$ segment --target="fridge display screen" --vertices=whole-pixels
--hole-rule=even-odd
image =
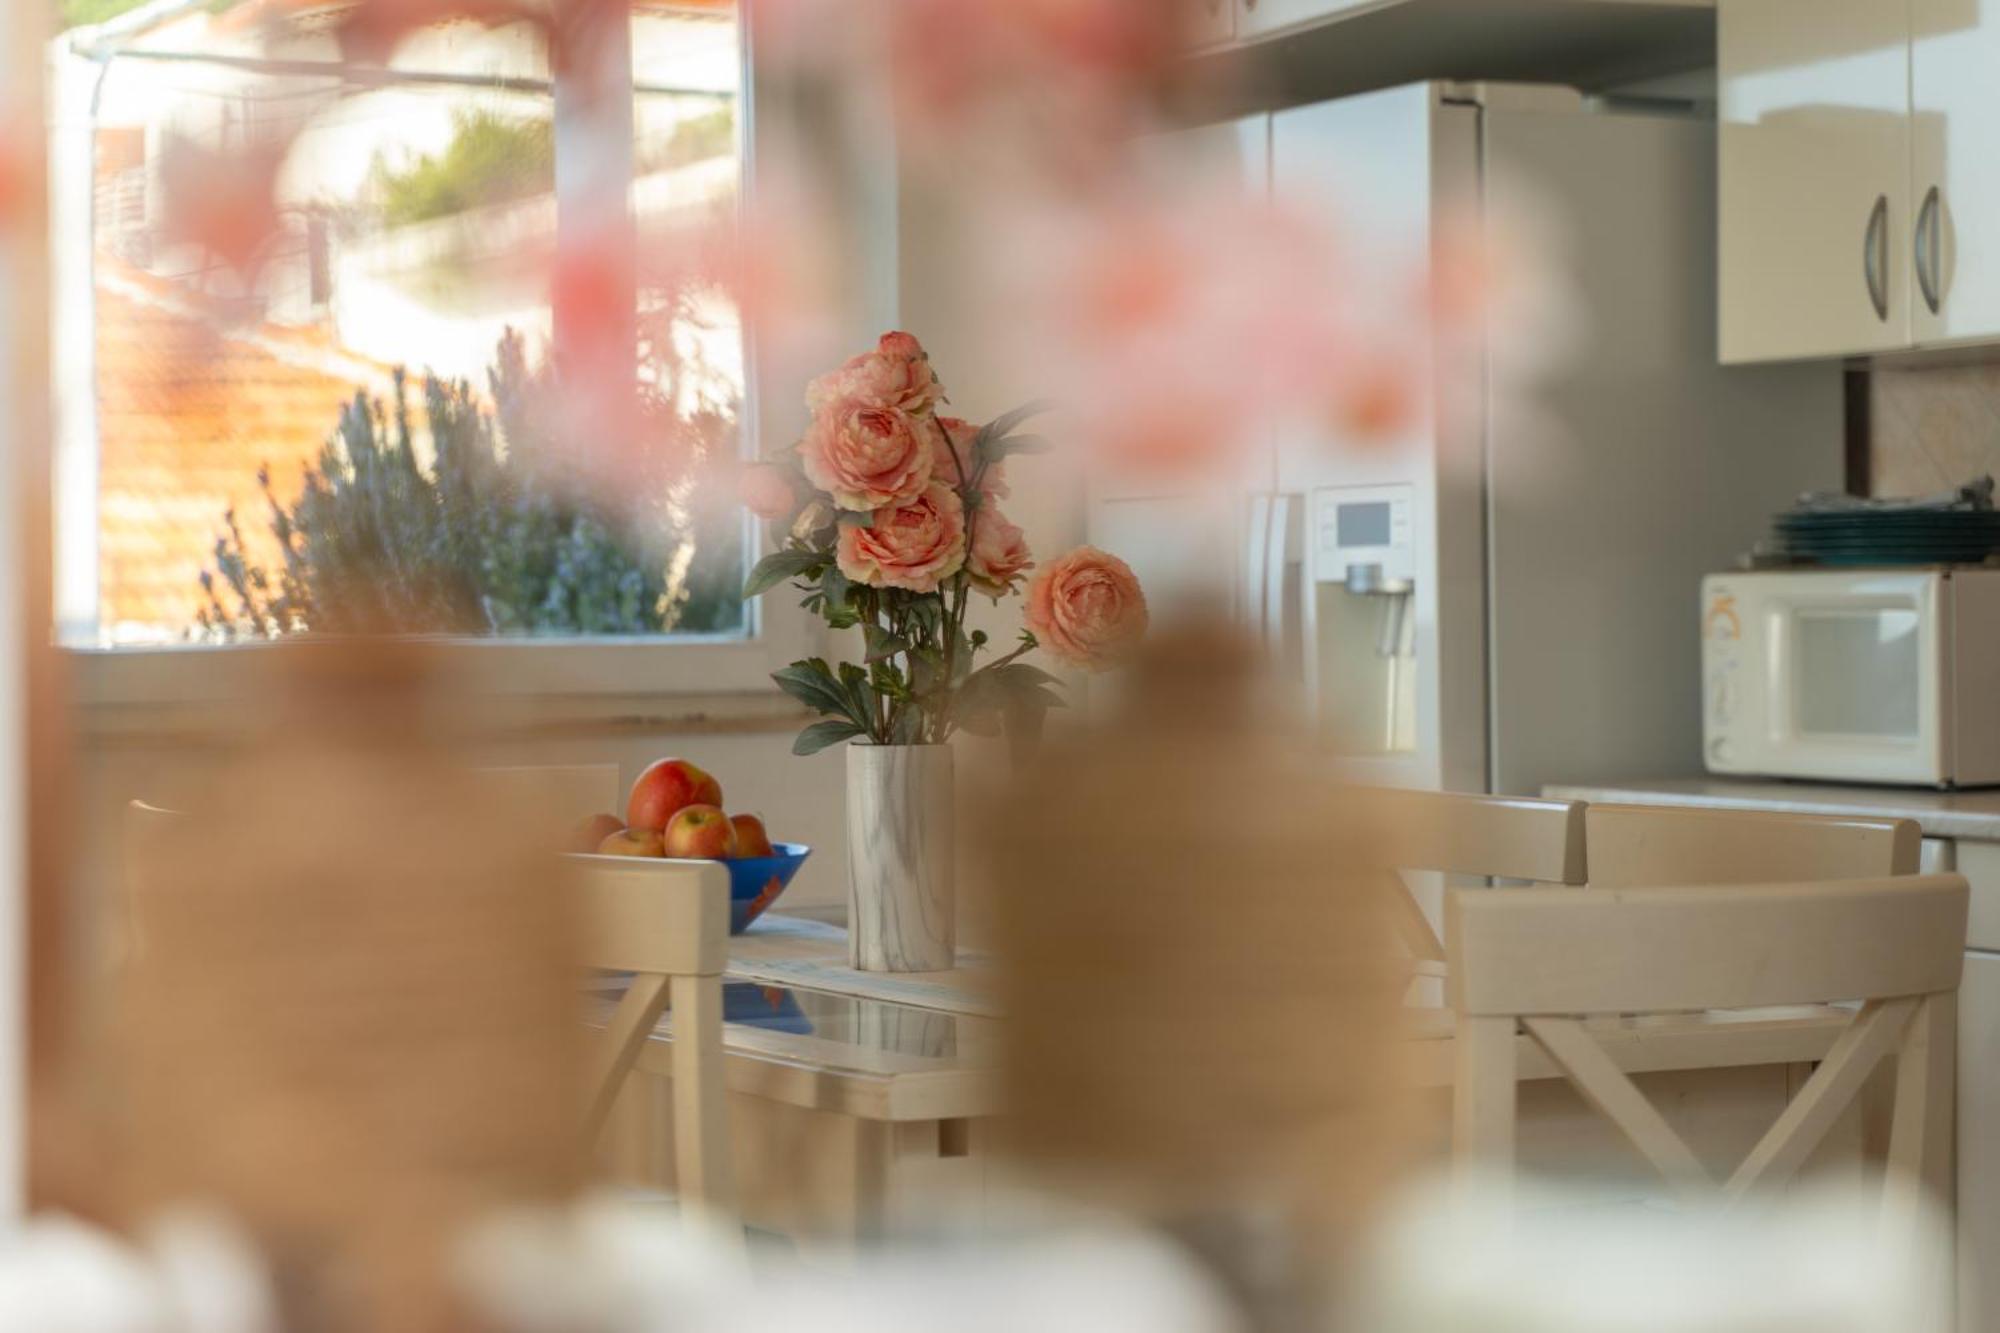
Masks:
[[[1339,505],[1336,512],[1337,541],[1340,548],[1369,547],[1381,547],[1389,545],[1391,532],[1391,506],[1388,501]]]

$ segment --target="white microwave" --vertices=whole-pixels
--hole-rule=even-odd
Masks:
[[[1703,583],[1701,623],[1705,762],[1710,772],[1951,787],[2000,784],[2000,568],[1926,568],[1909,570],[1779,571],[1707,576]]]

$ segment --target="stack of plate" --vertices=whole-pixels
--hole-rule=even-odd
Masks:
[[[1787,555],[1798,561],[1834,565],[1937,564],[1979,564],[2000,553],[2000,510],[1905,509],[1785,513],[1775,519],[1776,532]]]

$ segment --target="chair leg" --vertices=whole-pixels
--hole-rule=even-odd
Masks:
[[[726,1215],[735,1209],[733,1170],[726,1125],[727,1101],[723,1061],[721,984],[719,976],[679,977],[672,978],[672,1001],[675,1018],[672,1057],[677,1193],[685,1200],[695,1200]]]
[[[1909,1022],[1896,1066],[1896,1086],[1889,1155],[1889,1169],[1904,1180],[1920,1184],[1940,1203],[1950,1201],[1953,1169],[1953,1117],[1955,1092],[1956,994],[1947,993],[1928,996]]]
[[[590,1099],[585,1118],[585,1145],[595,1144],[619,1092],[640,1051],[665,1009],[669,996],[669,980],[665,975],[641,973],[635,976],[611,1017],[593,1059],[590,1083]]]
[[[1516,1021],[1512,1018],[1459,1015],[1456,1033],[1453,1140],[1455,1173],[1461,1180],[1490,1171],[1503,1181],[1511,1175],[1515,1143],[1517,1083]]]
[[[1910,1021],[1896,1065],[1895,1103],[1884,1186],[1883,1218],[1885,1243],[1894,1246],[1931,1246],[1936,1253],[1915,1252],[1932,1276],[1937,1327],[1949,1327],[1956,1298],[1956,1261],[1947,1229],[1931,1222],[1930,1208],[1949,1208],[1955,1192],[1955,1133],[1956,993],[1941,993],[1927,997]]]

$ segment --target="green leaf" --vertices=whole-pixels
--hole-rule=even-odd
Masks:
[[[1036,401],[1016,408],[1002,415],[983,427],[976,438],[976,445],[983,446],[992,441],[1005,437],[1023,422],[1036,415],[1051,410],[1054,404],[1047,401]]]
[[[892,728],[891,743],[905,745],[922,743],[925,718],[921,710],[912,707],[905,709],[899,713]]]
[[[946,615],[942,597],[936,594],[910,596],[903,604],[909,617],[922,630],[935,635],[942,627]]]
[[[801,548],[792,548],[771,553],[761,559],[753,569],[744,586],[743,596],[747,599],[758,595],[792,578],[808,574],[826,563],[825,553]]]
[[[918,648],[910,654],[912,692],[919,696],[925,696],[934,692],[943,677],[944,671],[942,654],[938,650],[929,648]]]
[[[1020,435],[995,439],[982,446],[982,457],[989,464],[997,463],[1009,456],[1020,454],[1037,454],[1049,452],[1054,446],[1046,437],[1034,435]]]
[[[1018,681],[1028,685],[1046,685],[1060,687],[1063,683],[1060,678],[1040,668],[1026,662],[1012,662],[998,669],[1005,673],[1011,681]]]
[[[878,693],[894,701],[906,701],[911,697],[902,673],[891,661],[881,661],[873,664],[869,672],[870,686]]]
[[[820,589],[832,606],[847,608],[853,606],[855,586],[834,563],[820,577]]]
[[[852,705],[849,716],[865,726],[872,713],[872,698],[869,691],[868,674],[861,666],[843,661],[838,667],[840,686]]]
[[[822,659],[814,658],[797,662],[772,673],[772,679],[785,693],[818,712],[844,718],[858,725],[865,725],[865,711],[857,712],[849,696],[834,679],[831,669]]]
[[[874,527],[874,515],[872,511],[840,510],[837,519],[838,525],[867,529]]]
[[[865,650],[864,661],[874,663],[907,652],[911,646],[907,640],[886,630],[873,622],[863,625]]]
[[[848,721],[840,720],[830,720],[813,724],[805,728],[794,741],[792,753],[799,756],[811,755],[840,742],[864,734],[861,728]]]

